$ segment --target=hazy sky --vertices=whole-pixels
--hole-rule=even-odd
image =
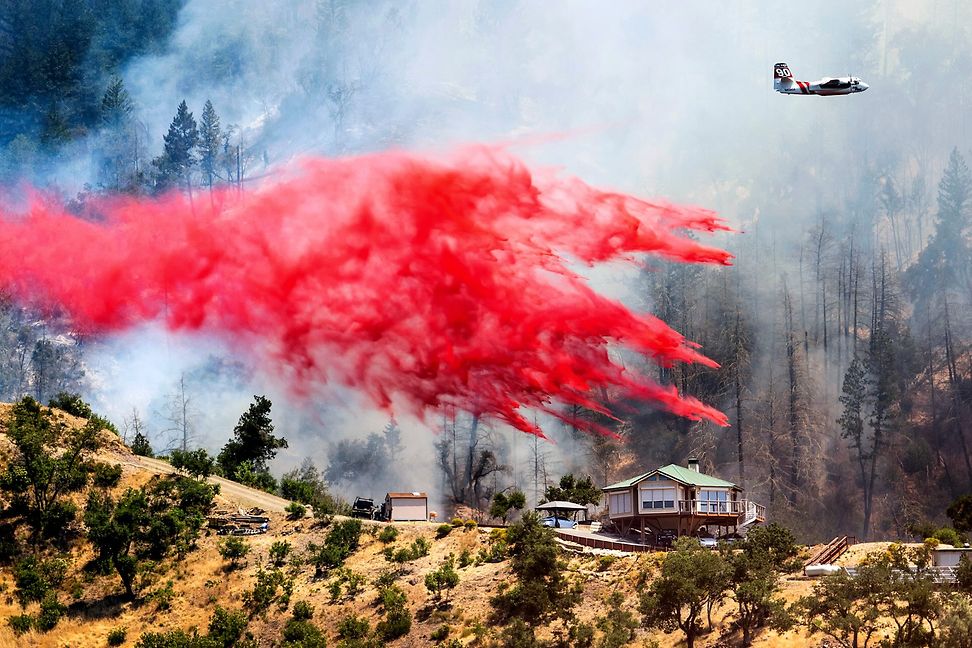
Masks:
[[[225,125],[237,124],[256,155],[255,166],[274,166],[301,154],[343,154],[394,147],[434,151],[473,141],[520,141],[515,150],[535,163],[557,166],[592,183],[712,207],[745,232],[719,241],[742,255],[758,214],[762,234],[778,231],[782,246],[795,239],[803,225],[858,191],[862,176],[893,160],[898,170],[921,166],[935,182],[941,160],[953,145],[968,149],[964,83],[928,86],[931,73],[948,79],[947,68],[968,69],[963,24],[969,23],[969,9],[958,2],[700,2],[354,2],[189,0],[166,52],[133,61],[122,73],[156,146],[183,97],[198,117],[207,98],[212,100]],[[116,340],[96,362],[115,371],[144,372],[142,387],[118,396],[119,409],[158,407],[149,402],[214,344],[153,331]],[[861,95],[827,98],[777,95],[772,89],[772,66],[786,61],[799,80],[852,74],[864,78],[872,88]],[[254,392],[280,391],[258,370],[248,385],[216,389],[225,412],[207,425],[209,444],[217,444]],[[379,429],[384,416],[374,413],[363,426],[343,394],[334,396],[334,426],[303,432],[313,439]],[[595,274],[600,285],[620,296],[630,274],[615,268]],[[292,464],[308,453],[323,462],[320,442],[286,452],[280,464]],[[335,126],[334,88],[351,92],[341,124]],[[568,134],[561,140],[527,139],[548,134]],[[414,451],[429,455],[430,435]],[[942,129],[943,114],[963,116]],[[281,425],[291,431],[302,425],[296,417]]]

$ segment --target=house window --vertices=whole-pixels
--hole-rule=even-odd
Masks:
[[[728,491],[722,490],[708,490],[702,489],[699,495],[699,511],[703,513],[728,513]]]
[[[625,492],[619,493],[610,494],[609,499],[609,511],[611,516],[627,514],[631,514],[631,496],[629,492]]]
[[[675,509],[675,498],[676,488],[653,488],[651,489],[641,489],[642,506],[642,510],[655,509]]]

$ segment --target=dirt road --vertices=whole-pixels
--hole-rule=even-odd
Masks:
[[[213,476],[208,479],[210,483],[220,485],[220,495],[243,506],[257,506],[267,511],[283,513],[290,502],[285,499],[251,488],[221,477]],[[161,473],[173,473],[177,471],[169,464],[160,460],[134,455],[124,457],[120,457],[122,463]]]

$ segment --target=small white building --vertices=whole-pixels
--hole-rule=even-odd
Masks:
[[[932,564],[936,567],[958,567],[960,560],[964,556],[972,561],[972,548],[966,547],[953,547],[949,545],[940,545],[933,550],[932,557]]]
[[[427,494],[423,492],[400,492],[398,493],[387,493],[385,501],[385,514],[389,521],[428,521],[428,505]]]

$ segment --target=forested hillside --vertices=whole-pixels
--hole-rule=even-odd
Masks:
[[[324,0],[256,6],[158,0],[17,0],[0,4],[0,178],[13,196],[27,183],[64,198],[79,217],[97,221],[100,215],[87,207],[91,196],[184,194],[203,199],[216,186],[242,192],[282,162],[309,150],[336,156],[395,147],[428,148],[447,143],[603,128],[604,135],[571,134],[564,145],[535,153],[614,184],[714,207],[737,231],[715,240],[737,256],[730,269],[654,261],[624,275],[625,298],[672,324],[722,366],[715,370],[689,364],[663,368],[621,351],[619,360],[726,411],[731,427],[694,423],[606,393],[619,421],[576,409],[571,416],[596,418],[616,439],[549,424],[556,444],[516,438],[498,424],[453,411],[430,417],[427,427],[443,428],[427,465],[443,506],[487,510],[493,495],[515,485],[534,500],[563,473],[590,474],[599,486],[693,455],[703,458],[703,471],[737,482],[807,542],[845,533],[868,538],[903,538],[924,521],[943,522],[947,503],[972,491],[972,188],[968,99],[953,86],[972,72],[971,10],[956,3],[955,13],[914,10],[904,2],[866,3],[852,11],[828,2],[810,16],[805,32],[828,52],[814,62],[843,75],[849,66],[872,86],[865,96],[830,99],[786,97],[753,98],[748,90],[730,94],[717,109],[708,90],[726,80],[771,93],[772,39],[756,27],[768,18],[754,7],[729,16],[692,8],[693,24],[720,39],[663,55],[635,48],[615,67],[599,62],[594,52],[649,46],[614,24],[591,23],[566,47],[551,36],[561,23],[582,24],[577,14],[542,23],[537,9],[515,3],[468,3],[434,15],[421,5]],[[0,294],[0,401],[30,395],[44,403],[64,391],[98,397],[88,362],[92,332],[77,330],[56,311],[28,309]],[[410,440],[392,425],[382,434],[332,429],[315,414],[306,417],[307,447],[291,435],[294,465],[307,456],[343,491],[403,472],[396,455]],[[201,406],[214,375],[235,378],[251,372],[216,352],[190,373],[171,376],[166,405],[182,402],[182,417],[154,432],[157,447],[186,445],[193,395]],[[672,21],[662,10],[618,9],[617,25],[629,15],[651,33]],[[215,450],[228,429],[193,441]],[[135,433],[149,412],[135,412],[123,422]],[[757,34],[766,58],[743,54]],[[772,22],[805,19],[795,8]],[[657,103],[662,92],[678,105]]]

